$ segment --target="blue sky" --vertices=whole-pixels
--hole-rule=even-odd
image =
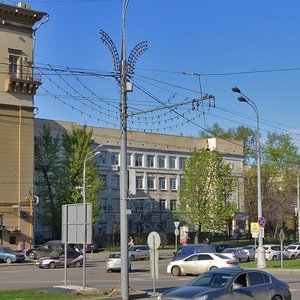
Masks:
[[[299,94],[300,64],[299,60],[300,46],[300,1],[253,0],[130,0],[126,17],[126,46],[127,56],[138,42],[148,41],[148,51],[142,54],[137,60],[134,74],[131,79],[134,84],[134,91],[128,94],[128,113],[155,108],[163,103],[168,105],[198,99],[205,93],[215,96],[215,101],[205,101],[194,111],[191,105],[181,106],[172,111],[167,109],[128,119],[128,127],[137,130],[198,136],[199,131],[215,123],[225,128],[245,125],[255,129],[256,121],[254,112],[250,106],[237,101],[237,95],[231,91],[231,87],[236,85],[250,98],[256,103],[260,114],[262,136],[268,132],[294,132],[294,142],[300,145],[299,117],[300,107]],[[121,24],[122,0],[84,0],[60,1],[34,0],[29,2],[32,8],[49,14],[49,21],[36,32],[35,63],[43,74],[43,86],[38,91],[34,101],[39,110],[37,117],[71,121],[94,126],[119,128],[119,90],[117,81],[109,75],[113,70],[112,57],[107,47],[101,42],[99,32],[101,28],[111,37],[120,55],[121,41]],[[196,75],[184,75],[189,71]],[[80,76],[76,70],[83,72]]]

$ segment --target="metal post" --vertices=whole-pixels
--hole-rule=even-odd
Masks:
[[[300,243],[300,204],[299,189],[299,171],[297,171],[297,207],[298,223],[298,240]]]
[[[83,220],[84,231],[83,242],[82,250],[83,260],[83,289],[85,289],[86,283],[86,242],[87,238],[86,215],[87,211],[86,210],[86,165],[87,161],[91,159],[100,154],[100,151],[96,151],[103,145],[97,145],[99,146],[95,149],[94,149],[87,154],[84,159],[83,174],[83,185],[82,189],[83,203],[83,215],[84,213]]]
[[[128,262],[128,241],[128,231],[127,208],[127,204],[128,184],[126,159],[127,151],[127,102],[126,79],[126,50],[125,27],[125,21],[127,6],[129,0],[124,0],[123,4],[122,15],[122,46],[121,55],[120,78],[120,91],[121,125],[121,133],[120,166],[120,225],[121,247],[121,294],[123,300],[129,300],[129,285]]]
[[[238,87],[234,87],[233,86],[232,91],[243,95],[238,97],[238,101],[245,102],[253,108],[256,114],[257,128],[256,132],[256,136],[257,142],[256,140],[257,161],[257,197],[258,215],[258,219],[262,217],[262,205],[261,182],[261,159],[260,138],[259,115],[259,113],[256,104],[248,97],[241,92]],[[257,268],[262,268],[260,269],[266,268],[266,262],[265,251],[263,247],[263,239],[261,235],[261,230],[259,230],[258,242],[257,255]]]

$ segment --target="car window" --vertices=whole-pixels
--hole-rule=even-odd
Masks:
[[[247,281],[247,275],[248,274],[244,273],[240,275],[235,279],[234,284],[234,285],[240,287],[238,288],[243,288],[248,286]]]
[[[198,255],[194,255],[189,257],[185,260],[188,261],[194,261],[198,260]]]
[[[275,251],[280,251],[281,250],[279,246],[272,246],[271,249]]]
[[[206,260],[212,260],[213,259],[210,255],[206,254],[202,254],[198,255],[198,260],[203,260],[201,261]]]
[[[261,285],[259,284],[264,284],[265,282],[264,274],[259,272],[251,272],[248,274],[249,280],[249,281],[250,286]]]
[[[296,246],[288,246],[287,249],[290,250],[295,250],[296,248]]]

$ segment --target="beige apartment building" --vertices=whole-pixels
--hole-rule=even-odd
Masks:
[[[33,191],[34,126],[33,124],[34,114],[33,97],[42,80],[35,73],[32,67],[33,61],[34,26],[40,23],[46,14],[42,12],[32,10],[29,5],[21,2],[14,6],[0,2],[0,9],[0,132],[0,230],[0,244],[9,245],[15,249],[20,249],[24,246],[28,247],[32,242],[33,232],[33,206],[35,201]]]

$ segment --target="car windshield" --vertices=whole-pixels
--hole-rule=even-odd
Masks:
[[[14,253],[14,251],[9,247],[3,247],[3,250],[7,253]]]
[[[188,285],[193,286],[208,287],[213,288],[222,288],[228,286],[233,278],[233,275],[228,273],[219,273],[209,272],[203,274],[199,276],[193,281]]]

